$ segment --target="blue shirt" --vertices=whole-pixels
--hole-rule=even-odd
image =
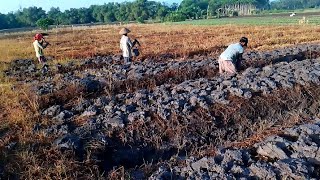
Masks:
[[[237,43],[229,45],[227,49],[220,55],[220,58],[224,60],[231,61],[234,63],[235,63],[240,53],[241,55],[244,51],[244,50],[240,43]]]

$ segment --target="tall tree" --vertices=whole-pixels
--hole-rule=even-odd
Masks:
[[[65,24],[79,24],[80,21],[79,18],[80,20],[79,16],[78,9],[72,8],[68,10],[66,10],[63,14],[62,23]]]
[[[34,7],[28,7],[30,8],[25,8],[21,11],[18,11],[16,14],[17,20],[21,22],[23,24],[29,26],[35,26],[37,21],[38,20],[46,17],[46,13],[42,8]]]
[[[149,17],[148,8],[147,0],[135,0],[137,1],[133,2],[132,9],[132,13],[134,17],[135,20],[145,20]]]
[[[87,23],[91,23],[93,20],[92,13],[91,9],[87,8],[82,8],[78,9],[78,23],[82,24]]]
[[[51,7],[47,14],[49,16],[47,17],[51,19],[55,22],[53,23],[58,25],[62,23],[62,12],[61,12],[59,7]]]
[[[6,15],[0,13],[0,29],[7,29],[8,27],[8,22],[6,16]]]
[[[310,8],[319,7],[320,5],[320,0],[275,0],[270,3],[271,9],[295,9]]]
[[[12,13],[8,13],[6,16],[7,24],[8,24],[8,28],[18,28],[23,26],[23,24],[18,21],[16,15],[17,14],[15,14],[11,12]]]

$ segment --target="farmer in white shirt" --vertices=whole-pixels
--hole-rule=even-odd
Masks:
[[[242,37],[239,43],[232,44],[228,46],[228,47],[220,56],[218,61],[219,63],[219,73],[221,74],[225,72],[230,75],[234,75],[237,71],[239,69],[242,58],[242,53],[243,55],[244,50],[247,46],[248,42],[248,38],[244,37]]]
[[[46,57],[45,59],[43,51],[49,44],[49,43],[45,41],[45,40],[42,34],[41,33],[34,35],[34,40],[33,45],[35,50],[36,56],[40,64],[43,64],[42,71],[43,74],[47,72],[48,70],[48,65],[46,63]]]
[[[125,64],[131,62],[132,60],[132,54],[131,50],[137,42],[136,38],[134,41],[135,42],[131,42],[130,38],[126,35],[131,32],[130,30],[126,28],[122,28],[119,33],[121,35],[122,35],[120,42],[120,49],[122,50],[122,54],[124,59],[124,62]]]
[[[40,33],[35,35],[33,45],[35,50],[36,56],[40,64],[41,63],[45,63],[46,59],[45,59],[43,51],[49,44],[49,43],[45,41],[45,38],[44,40],[42,33],[41,35]]]

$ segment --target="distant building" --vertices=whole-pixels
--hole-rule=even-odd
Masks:
[[[217,14],[218,12],[220,16],[236,16],[251,15],[255,13],[257,9],[258,8],[254,5],[249,3],[235,3],[237,4],[224,5],[223,7],[219,8]]]

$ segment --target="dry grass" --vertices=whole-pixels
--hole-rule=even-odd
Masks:
[[[78,161],[76,155],[71,151],[65,151],[63,152],[56,148],[53,148],[51,144],[56,137],[56,136],[49,137],[43,134],[43,132],[35,132],[34,129],[35,125],[47,126],[49,124],[53,121],[39,117],[39,110],[42,100],[37,98],[33,93],[29,91],[30,87],[24,86],[16,86],[14,91],[11,89],[15,86],[8,84],[9,85],[0,87],[0,137],[0,164],[4,164],[4,174],[1,174],[0,178],[17,179],[18,176],[21,179],[77,179],[77,177],[82,177],[85,179],[103,179],[103,173],[100,172],[99,168],[92,160],[89,156],[83,161]]]
[[[242,36],[247,36],[250,41],[248,49],[257,50],[267,50],[300,43],[320,42],[320,38],[318,34],[320,31],[320,27],[311,25],[301,26],[296,25],[288,26],[253,26],[235,25],[213,26],[169,25],[156,24],[152,25],[128,25],[132,32],[129,37],[138,39],[142,43],[140,60],[149,57],[158,57],[162,55],[169,55],[173,57],[185,57],[194,55],[211,53],[216,55],[219,52],[228,44],[237,41]],[[97,55],[101,55],[120,54],[119,43],[120,37],[117,33],[121,27],[116,25],[110,26],[98,26],[94,28],[82,29],[84,28],[66,29],[57,29],[49,32],[50,36],[46,39],[53,44],[45,50],[45,54],[58,60],[91,57]],[[5,36],[0,38],[0,61],[10,61],[14,59],[27,58],[34,58],[34,51],[32,45],[32,38],[35,32],[24,33]]]
[[[19,89],[15,91],[12,91],[13,86],[9,84],[3,85],[5,86],[0,87],[0,115],[2,122],[2,126],[7,124],[10,127],[15,127],[22,128],[22,130],[31,130],[29,129],[32,124],[32,119],[37,116],[38,106],[37,102],[36,97],[32,95],[28,89],[24,88]]]

